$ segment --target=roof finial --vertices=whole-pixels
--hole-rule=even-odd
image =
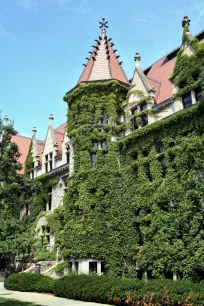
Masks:
[[[4,126],[7,126],[7,123],[9,119],[8,120],[8,116],[7,113],[3,119],[4,121]]]
[[[135,55],[134,59],[136,62],[136,67],[140,67],[140,63],[139,63],[141,59],[141,55],[140,57],[139,53],[135,53],[137,54]]]
[[[106,35],[106,29],[108,28],[107,23],[108,25],[108,21],[105,20],[105,18],[102,18],[102,22],[99,22],[101,30],[101,35],[103,39]]]
[[[184,16],[182,23],[182,27],[185,28],[183,29],[189,32],[190,20],[188,17],[189,16]]]
[[[37,132],[37,130],[35,126],[32,131],[34,135],[35,136]]]
[[[50,114],[49,119],[50,120],[49,125],[52,125],[52,121],[54,120],[53,114]]]

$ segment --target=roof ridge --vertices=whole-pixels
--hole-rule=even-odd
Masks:
[[[182,45],[180,45],[174,49],[170,52],[165,55],[154,62],[142,71],[144,71],[144,72],[150,69],[151,69],[152,66],[164,58],[165,58],[178,50],[179,52],[179,48],[180,49]],[[196,38],[203,33],[204,33],[204,30],[201,31],[197,34],[194,36],[192,37]]]
[[[160,83],[159,81],[152,78],[148,76],[146,76],[147,79],[152,80],[152,81],[161,85],[161,81]]]
[[[32,137],[24,136],[17,133],[18,134],[12,136],[15,136],[24,138],[29,139],[30,139],[31,141]]]

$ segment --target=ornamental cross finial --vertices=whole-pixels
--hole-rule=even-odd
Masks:
[[[135,53],[137,54],[135,55],[134,59],[136,62],[136,67],[139,67],[141,65],[139,63],[141,59],[141,55],[140,57],[139,53]]]
[[[189,27],[190,25],[190,18],[189,20],[188,16],[184,16],[182,23],[182,26],[184,29]]]
[[[34,135],[37,133],[37,130],[35,126],[32,131]]]
[[[106,35],[106,30],[108,27],[107,23],[108,25],[108,21],[105,20],[105,18],[102,18],[102,22],[99,22],[101,31],[101,36],[104,38]]]

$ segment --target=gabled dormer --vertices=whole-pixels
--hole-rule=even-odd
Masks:
[[[203,92],[204,74],[203,63],[204,49],[204,45],[197,40],[190,32],[190,20],[186,15],[183,19],[182,24],[183,30],[182,45],[177,55],[176,62],[173,73],[170,79],[173,84],[174,103],[175,111],[176,112],[186,108],[189,108],[198,102],[203,99]]]
[[[54,163],[55,157],[58,153],[58,145],[55,132],[53,126],[53,122],[54,118],[52,114],[51,114],[49,118],[49,124],[46,137],[45,142],[44,148],[42,156],[42,167],[44,167],[44,171],[43,172],[47,173],[52,171],[54,169],[55,165]]]
[[[150,83],[140,66],[140,62],[141,58],[138,52],[135,56],[136,65],[127,98],[127,101],[124,107],[125,114],[127,119],[131,121],[132,126],[131,126],[130,130],[134,130],[150,123],[153,120],[149,120],[148,112],[155,103],[155,92],[154,88]]]

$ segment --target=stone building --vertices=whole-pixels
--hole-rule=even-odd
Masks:
[[[75,87],[68,92],[68,94],[73,92],[84,85],[91,84],[102,84],[106,82],[116,80],[121,86],[125,86],[129,92],[126,101],[122,104],[123,109],[118,113],[117,124],[118,126],[131,121],[131,125],[128,126],[123,133],[119,135],[114,133],[111,136],[111,141],[116,142],[126,137],[138,129],[143,129],[157,121],[164,120],[174,114],[192,106],[204,98],[200,86],[189,92],[181,97],[173,98],[179,89],[171,83],[170,77],[173,73],[178,53],[180,52],[189,56],[193,55],[195,51],[191,45],[186,42],[160,59],[144,70],[140,66],[141,56],[136,52],[135,59],[136,64],[132,79],[128,80],[123,69],[112,40],[107,35],[107,21],[102,18],[100,36],[95,41],[92,52],[84,65],[84,69]],[[75,171],[75,158],[78,153],[73,143],[72,137],[68,131],[65,123],[55,129],[53,126],[53,115],[50,115],[46,139],[42,141],[37,140],[37,132],[35,127],[33,130],[32,145],[33,169],[30,173],[30,177],[34,179],[48,173],[59,174],[59,183],[50,190],[46,210],[49,215],[53,210],[63,204],[63,198],[67,181],[72,180],[72,176]],[[77,258],[71,259],[73,272],[77,270],[80,273],[88,273],[93,270],[99,274],[103,273],[103,260],[95,257],[88,258]],[[46,221],[46,215],[38,220],[37,228],[39,228],[42,234],[45,230],[48,237],[48,248],[54,249],[54,237],[47,228],[45,229]],[[20,151],[24,153],[22,158],[25,157],[30,145],[30,140],[20,136],[15,136],[13,140],[19,145]],[[113,119],[107,118],[106,111],[101,114],[100,124],[110,126],[116,124]],[[106,140],[94,141],[93,147],[98,150],[105,150],[107,145]],[[186,29],[186,34],[189,39],[193,38],[189,30],[189,19],[185,16],[182,25]],[[96,167],[96,156],[95,151],[90,154],[90,167]],[[204,35],[204,30],[195,36],[200,43],[203,43]],[[69,111],[72,117],[72,106]],[[97,125],[95,117],[93,124]],[[195,76],[199,81],[199,75]]]

